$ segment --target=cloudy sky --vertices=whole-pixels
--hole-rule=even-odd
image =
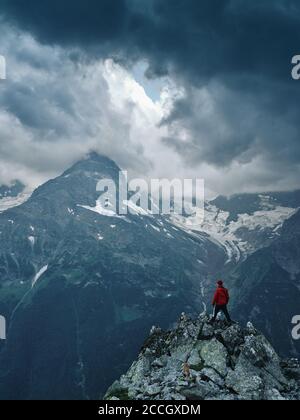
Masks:
[[[0,0],[0,52],[7,60],[7,80],[0,82],[0,183],[6,183],[18,177],[32,187],[58,174],[91,150],[106,154],[133,174],[151,177],[192,177],[205,178],[208,195],[253,191],[282,190],[300,188],[300,120],[299,116],[300,82],[291,79],[292,57],[300,52],[300,4],[298,0],[57,0],[48,1],[26,0],[26,8],[22,0]]]

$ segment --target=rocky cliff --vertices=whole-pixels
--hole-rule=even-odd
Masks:
[[[160,400],[300,400],[300,363],[295,359],[281,360],[264,336],[250,323],[244,328],[237,324],[229,326],[222,321],[217,321],[214,325],[210,325],[207,315],[201,315],[194,321],[183,314],[173,330],[165,332],[158,328],[152,328],[150,336],[144,345],[137,360],[133,364],[127,373],[112,385],[106,394],[105,399]]]

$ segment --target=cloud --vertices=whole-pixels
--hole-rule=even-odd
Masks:
[[[0,106],[0,181],[5,182],[20,176],[31,185],[35,185],[63,171],[68,166],[92,149],[109,156],[114,159],[125,169],[140,173],[155,166],[153,160],[157,146],[164,149],[160,144],[161,135],[166,135],[166,129],[158,127],[168,101],[166,92],[162,102],[153,102],[146,94],[144,90],[130,75],[127,71],[111,60],[102,60],[84,63],[73,61],[72,54],[59,47],[43,46],[30,35],[22,32],[15,32],[10,28],[4,26],[0,46],[6,57],[8,65],[8,79],[1,85]]]
[[[258,0],[246,3],[241,0],[195,0],[149,0],[145,1],[129,0],[91,0],[87,2],[80,0],[72,0],[44,2],[37,0],[28,0],[26,9],[21,0],[0,0],[0,10],[7,19],[32,33],[45,43],[80,47],[87,52],[101,52],[128,60],[141,56],[149,58],[151,68],[148,74],[162,73],[173,68],[179,73],[191,78],[193,81],[222,74],[260,74],[272,77],[286,77],[286,68],[299,46],[300,35],[298,30],[300,15],[300,6],[298,0]]]
[[[295,107],[289,107],[288,97],[281,96],[281,100],[286,106],[285,110],[276,103],[272,105],[274,84],[266,81],[261,93],[257,91],[246,93],[237,89],[230,89],[219,81],[213,81],[200,89],[187,89],[186,95],[176,103],[172,111],[162,124],[169,126],[169,136],[163,141],[183,155],[186,160],[195,165],[202,160],[210,164],[222,167],[230,166],[232,162],[248,163],[257,156],[262,156],[273,160],[274,165],[280,161],[290,166],[299,163],[300,151],[298,139],[299,133],[299,123]]]
[[[295,0],[264,0],[248,2],[240,0],[106,0],[41,2],[36,0],[28,0],[26,9],[19,0],[0,0],[0,9],[6,24],[12,25],[0,43],[0,48],[19,29],[21,42],[11,41],[10,54],[18,71],[14,72],[13,81],[1,93],[1,106],[7,113],[5,118],[12,118],[20,124],[20,133],[14,135],[19,146],[27,142],[26,150],[33,146],[39,150],[39,156],[51,146],[51,150],[66,150],[57,161],[49,156],[41,157],[40,172],[54,171],[78,156],[91,144],[138,172],[141,167],[164,176],[189,176],[201,173],[207,180],[209,190],[226,193],[248,190],[279,189],[295,189],[299,183],[300,144],[298,140],[300,125],[297,113],[300,97],[298,85],[291,77],[291,59],[298,51],[300,43],[300,3]],[[151,90],[151,80],[164,76],[174,84],[168,86],[165,104],[162,96],[157,103],[150,99],[130,74],[131,65],[141,60],[149,64],[146,72]],[[15,163],[29,161],[28,166],[39,166],[33,160],[34,153],[7,156],[8,151],[2,148],[7,160]],[[112,57],[128,70],[115,65],[101,64],[101,60]],[[24,37],[24,29],[33,36]]]
[[[1,0],[0,5],[0,9],[5,17],[16,23],[25,30],[35,33],[44,42],[48,44],[51,43],[63,44],[61,43],[76,44],[81,43],[86,45],[97,42],[109,42],[120,37],[124,30],[128,11],[126,3],[126,0],[102,0],[76,1],[66,0],[64,3],[57,0],[51,2],[28,0],[26,8],[20,0],[13,1]]]

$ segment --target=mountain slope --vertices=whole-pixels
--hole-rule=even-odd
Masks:
[[[294,316],[299,314],[300,290],[300,257],[299,253],[300,245],[300,210],[284,223],[280,237],[271,245],[262,250],[258,251],[237,267],[229,280],[234,292],[235,314],[238,320],[244,321],[250,318],[266,335],[272,342],[279,353],[283,355],[300,356],[300,342],[292,339],[291,331],[292,327],[291,321]]]
[[[215,277],[225,278],[228,282],[233,298],[231,305],[235,318],[245,323],[249,318],[263,331],[282,355],[297,355],[300,345],[291,338],[291,318],[299,312],[299,245],[295,236],[300,227],[299,213],[300,199],[300,191],[289,192],[258,194],[240,194],[228,198],[221,196],[214,200],[206,203],[203,223],[201,210],[190,217],[173,215],[171,219],[174,224],[193,236],[206,234],[208,239],[220,247],[227,256],[223,268],[215,270]],[[209,307],[216,283],[209,277],[203,280],[203,287],[206,306]],[[272,256],[277,248],[276,258]],[[288,235],[286,229],[290,226]]]
[[[62,175],[38,188],[26,203],[0,214],[0,313],[6,316],[9,321],[8,339],[0,355],[0,394],[2,399],[80,399],[97,398],[102,391],[129,366],[136,355],[141,340],[154,322],[168,327],[182,310],[193,313],[204,307],[201,291],[202,278],[209,277],[212,260],[215,268],[224,264],[225,256],[220,248],[209,241],[205,235],[194,238],[171,224],[167,220],[138,212],[124,217],[105,215],[98,211],[96,185],[99,179],[107,178],[118,179],[119,168],[109,159],[93,154],[86,159],[77,163]]]
[[[188,217],[175,215],[171,218],[174,224],[189,232],[198,233],[202,234],[206,233],[210,239],[223,248],[227,255],[226,265],[230,266],[244,260],[250,255],[256,251],[270,245],[275,240],[280,236],[281,230],[284,222],[294,215],[300,207],[300,191],[286,193],[249,194],[235,195],[229,198],[221,196],[211,201],[205,202],[204,222],[202,219],[202,211],[196,211],[194,215]]]

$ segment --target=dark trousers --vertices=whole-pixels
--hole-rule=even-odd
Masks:
[[[219,312],[223,312],[223,313],[225,316],[227,321],[230,322],[231,322],[231,320],[227,307],[227,305],[215,305],[214,311],[214,315],[212,321],[215,321]]]

